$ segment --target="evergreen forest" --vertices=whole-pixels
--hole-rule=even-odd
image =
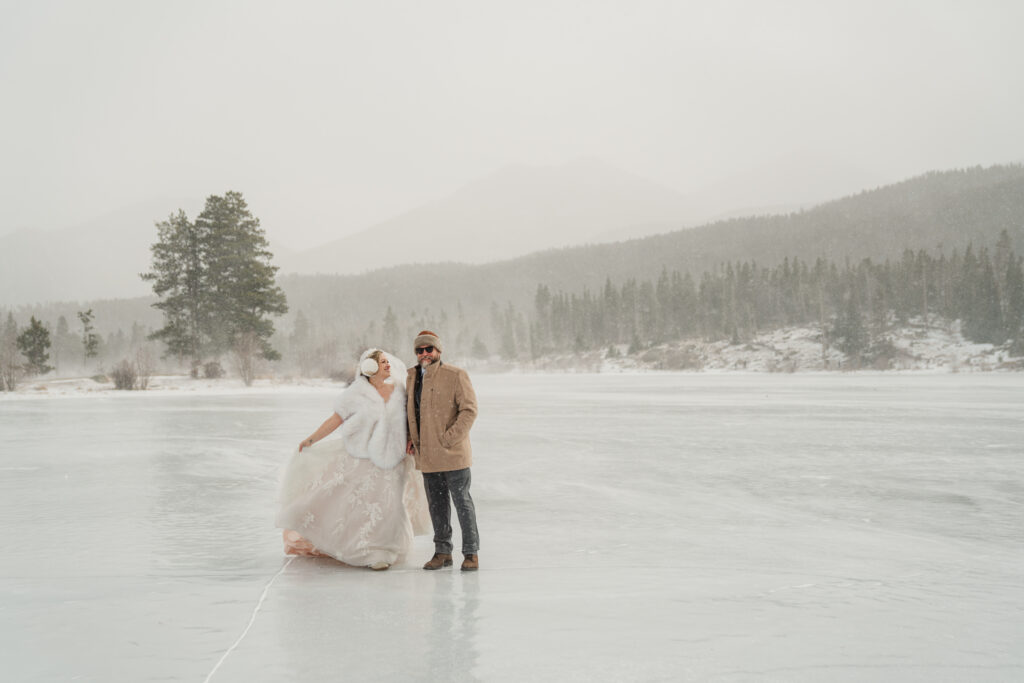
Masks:
[[[126,361],[144,359],[151,372],[200,374],[199,361],[213,363],[239,355],[236,328],[254,330],[255,376],[345,376],[363,348],[379,345],[411,361],[409,342],[421,328],[441,334],[448,358],[525,364],[560,354],[628,354],[689,339],[743,343],[774,329],[802,327],[817,329],[822,347],[844,353],[847,367],[884,367],[892,352],[891,336],[904,324],[959,330],[966,340],[995,345],[1011,356],[1024,356],[1024,274],[1016,247],[1024,242],[1024,167],[1008,166],[930,174],[789,215],[740,219],[624,242],[555,250],[490,264],[410,264],[354,276],[293,274],[275,277],[257,220],[249,215],[239,194],[218,198],[194,223],[174,214],[164,224],[164,242],[205,230],[209,243],[226,244],[216,223],[231,224],[259,271],[236,269],[230,251],[219,247],[202,277],[235,284],[243,273],[260,287],[240,287],[229,308],[205,286],[189,300],[189,273],[172,260],[155,260],[151,276],[163,298],[47,303],[1,311],[0,365],[53,369],[56,376],[104,374]],[[201,320],[194,336],[175,336],[187,320]],[[241,219],[220,219],[221,203]],[[263,293],[254,305],[247,291]]]

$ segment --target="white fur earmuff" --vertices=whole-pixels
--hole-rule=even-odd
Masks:
[[[360,373],[365,376],[370,377],[376,374],[379,370],[379,364],[375,359],[368,357],[361,360],[359,367]]]

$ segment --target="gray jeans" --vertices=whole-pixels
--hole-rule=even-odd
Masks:
[[[449,500],[454,504],[462,533],[462,551],[464,555],[477,553],[479,548],[479,540],[474,503],[470,494],[471,475],[470,468],[445,472],[423,473],[423,477],[430,515],[434,531],[435,553],[451,554],[453,549],[450,518],[451,506]]]

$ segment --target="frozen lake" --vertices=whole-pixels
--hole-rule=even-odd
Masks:
[[[592,680],[792,681],[1024,681],[1024,375],[720,375],[612,375],[475,376],[482,415],[474,428],[474,489],[481,533],[481,572],[464,575],[457,571],[425,572],[418,568],[433,552],[429,537],[418,537],[412,555],[387,573],[350,569],[327,560],[284,557],[272,517],[278,468],[292,448],[329,414],[334,392],[321,390],[227,394],[165,393],[0,400],[0,500],[6,545],[0,561],[0,662],[9,681]]]

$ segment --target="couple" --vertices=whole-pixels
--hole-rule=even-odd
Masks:
[[[477,570],[479,544],[474,504],[470,494],[471,447],[468,435],[477,413],[476,396],[466,371],[441,362],[441,342],[435,333],[422,330],[413,343],[418,365],[407,371],[401,361],[378,349],[369,349],[360,357],[357,376],[336,401],[334,413],[309,437],[302,442],[286,468],[282,479],[277,526],[282,529],[287,554],[332,557],[347,564],[385,571],[408,551],[413,535],[427,533],[426,515],[428,511],[434,534],[435,553],[423,569],[434,570],[452,565],[451,501],[455,506],[463,535],[463,570]],[[315,444],[340,427],[342,438]],[[392,376],[393,369],[407,374],[404,383]]]

